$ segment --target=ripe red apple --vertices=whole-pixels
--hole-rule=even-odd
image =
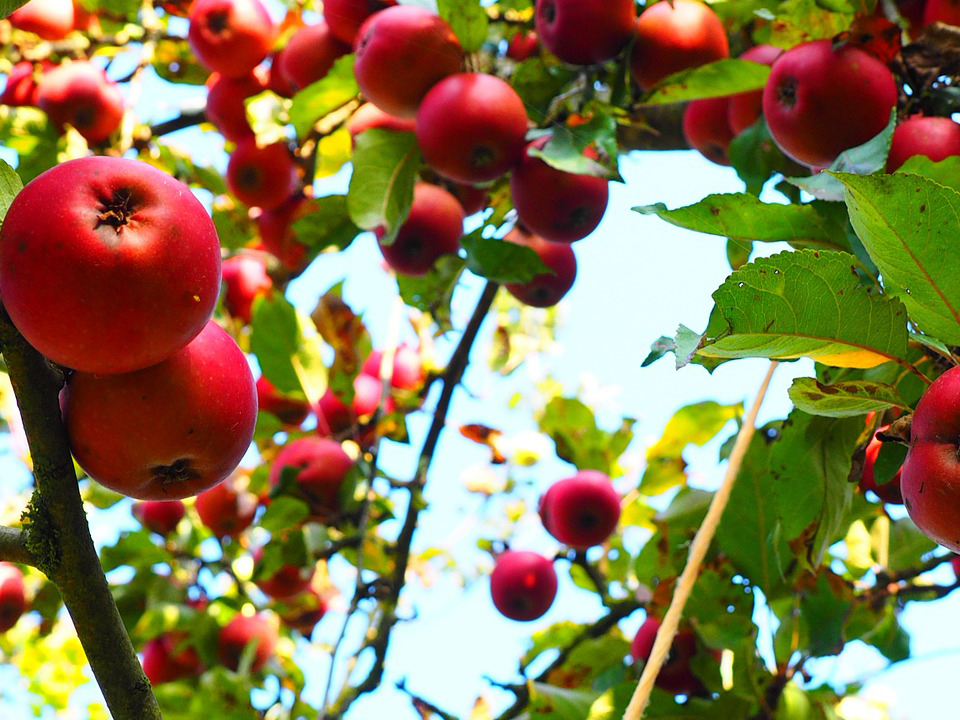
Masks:
[[[960,580],[960,555],[954,554],[950,560],[950,564],[953,571],[956,579]]]
[[[408,391],[416,391],[422,387],[424,380],[424,374],[419,352],[404,344],[400,344],[394,353],[393,368],[391,378],[391,387]],[[373,350],[362,365],[361,373],[374,377],[379,379],[383,355],[381,350]]]
[[[516,62],[521,62],[535,55],[538,50],[540,45],[538,36],[536,32],[532,30],[519,30],[509,39],[505,55]]]
[[[496,76],[483,73],[457,73],[438,82],[425,96],[416,117],[417,144],[426,163],[442,176],[458,182],[470,184],[489,182],[501,176],[522,158],[528,121],[524,103],[510,85]]]
[[[901,492],[901,478],[902,470],[898,471],[888,482],[878,486],[875,479],[875,464],[883,444],[875,435],[869,441],[865,450],[865,456],[861,479],[859,485],[863,493],[870,489],[883,503],[896,504],[904,504]],[[889,429],[889,424],[879,428],[877,432],[883,432]]]
[[[415,120],[411,118],[402,118],[393,116],[379,109],[375,104],[367,102],[361,105],[345,124],[346,128],[354,142],[359,134],[370,129],[381,129],[396,132],[415,132]]]
[[[249,479],[245,473],[236,473],[214,487],[199,494],[195,502],[195,507],[202,523],[218,538],[236,537],[253,523],[258,506],[258,498],[246,489]]]
[[[796,161],[814,168],[828,167],[841,152],[864,143],[879,133],[889,122],[891,111],[897,104],[897,87],[891,72],[880,60],[860,49],[849,45],[834,49],[830,40],[824,39],[803,44],[786,51],[774,64],[763,94],[763,113],[773,140],[784,153]]]
[[[690,662],[697,652],[697,639],[692,629],[681,629],[674,639],[668,658],[657,677],[655,685],[666,692],[690,696],[703,694],[706,690],[701,680],[694,675],[690,667]],[[661,622],[656,618],[649,615],[631,642],[631,654],[635,662],[646,662],[649,658]],[[718,662],[721,653],[716,651],[710,651]]]
[[[894,130],[886,167],[886,172],[892,172],[905,163],[907,159],[916,155],[923,155],[938,163],[950,156],[960,155],[960,125],[946,117],[930,117],[915,115],[898,124]]]
[[[181,519],[185,516],[186,510],[182,501],[178,500],[169,501],[150,501],[138,502],[133,505],[132,513],[141,523],[147,529],[161,536],[167,536],[175,530]]]
[[[960,435],[960,367],[953,367],[941,375],[928,387],[917,406],[912,419],[910,447],[901,472],[901,490],[905,506],[911,518],[918,528],[934,541],[955,552],[960,552],[960,460],[957,455]]]
[[[259,410],[270,413],[281,420],[285,425],[299,426],[310,415],[310,406],[307,401],[282,395],[275,388],[265,377],[261,376],[256,383]]]
[[[603,63],[615,57],[627,44],[631,38],[636,20],[635,4],[633,0],[537,0],[535,14],[535,27],[544,47],[564,62],[577,65],[589,65]]]
[[[354,46],[355,58],[354,73],[361,92],[365,98],[387,113],[400,117],[413,117],[427,92],[440,80],[461,70],[463,62],[462,48],[450,26],[438,16],[425,9],[413,6],[398,6],[385,9],[370,16],[359,29]]]
[[[605,212],[608,202],[608,181],[601,177],[565,172],[552,167],[541,159],[529,154],[530,148],[542,149],[549,138],[544,137],[532,142],[511,174],[510,183],[511,196],[519,219],[532,233],[554,242],[574,242],[587,236],[598,226]],[[595,159],[597,155],[588,149],[586,155]]]
[[[750,92],[737,94],[729,97],[728,112],[728,124],[733,133],[737,135],[755,123],[761,117],[763,90],[758,90]],[[769,66],[783,53],[783,49],[768,45],[760,45],[751,48],[742,54],[739,59]]]
[[[504,286],[512,295],[525,304],[535,307],[550,307],[557,304],[566,294],[575,282],[577,270],[577,264],[573,249],[569,243],[561,243],[551,242],[525,231],[517,226],[504,237],[504,241],[524,245],[536,252],[540,259],[552,272],[541,273],[526,283],[509,283]]]
[[[228,77],[241,77],[248,74],[265,59],[270,51],[276,35],[276,29],[268,12],[260,0],[195,0],[190,8],[189,17],[188,41],[193,52],[204,67]]]
[[[185,638],[184,633],[174,632],[167,632],[145,643],[142,653],[142,664],[144,672],[153,686],[199,675],[204,671],[202,664],[195,648],[184,644]]]
[[[38,106],[39,94],[39,80],[45,72],[55,66],[48,61],[44,61],[38,65],[30,61],[20,61],[14,65],[7,77],[6,85],[0,97],[0,104],[17,107],[22,106]]]
[[[115,373],[133,371],[158,363],[183,347],[201,331],[215,309],[221,281],[220,248],[216,230],[205,209],[184,184],[143,162],[99,156],[67,161],[36,177],[14,198],[0,230],[0,281],[5,309],[28,342],[54,362],[88,373]],[[37,222],[37,218],[56,218],[56,222]]]
[[[342,448],[339,442],[323,437],[308,436],[288,443],[281,449],[271,464],[269,478],[271,487],[277,487],[286,471],[294,475],[298,490],[297,495],[308,503],[313,518],[320,522],[327,522],[335,517],[340,511],[339,493],[343,482],[354,463]]]
[[[74,458],[90,477],[116,492],[142,500],[168,500],[193,496],[216,485],[236,468],[252,441],[257,412],[257,398],[253,378],[243,352],[223,329],[211,321],[191,343],[162,362],[133,373],[108,375],[74,372],[64,390],[63,403],[66,429]]]
[[[686,142],[709,160],[719,165],[729,166],[730,162],[727,154],[729,145],[735,135],[729,125],[728,114],[730,97],[713,98],[696,100],[689,103],[685,110],[682,123],[682,129]]]
[[[351,51],[351,47],[337,39],[326,22],[322,20],[315,24],[302,26],[290,38],[286,46],[276,55],[274,60],[283,79],[292,90],[294,94],[326,76],[337,59]]]
[[[490,579],[490,584],[493,603],[499,612],[509,619],[520,621],[532,621],[544,615],[553,603],[557,592],[558,582],[556,573],[551,561],[538,553],[527,551],[507,551],[498,557]]]
[[[23,574],[19,568],[9,562],[0,562],[0,632],[6,632],[14,626],[27,608]]]
[[[310,637],[316,625],[327,612],[327,600],[310,586],[305,591],[285,600],[276,607],[282,622],[288,627],[296,630],[306,637]]]
[[[264,73],[259,67],[248,74],[238,77],[227,77],[215,72],[210,75],[207,82],[208,91],[205,112],[208,120],[215,125],[226,140],[236,144],[255,135],[246,116],[245,99],[259,94],[266,88],[267,80]]]
[[[229,189],[240,201],[249,206],[270,209],[277,208],[290,198],[296,190],[298,182],[297,168],[286,142],[280,141],[260,147],[254,138],[247,138],[238,143],[228,162],[226,177],[226,182]]]
[[[620,515],[620,497],[614,489],[608,476],[601,472],[589,470],[583,470],[570,477],[554,482],[540,499],[539,513],[545,529],[559,541],[575,548],[585,548],[601,544],[606,541],[616,528]]]
[[[460,203],[463,208],[464,216],[470,216],[482,211],[488,206],[489,200],[489,191],[484,188],[462,183],[452,182],[448,181],[447,186],[449,190]]]
[[[277,628],[263,615],[247,616],[238,614],[225,626],[220,631],[217,642],[217,649],[220,662],[226,667],[233,670],[238,670],[245,650],[252,643],[256,644],[250,668],[250,672],[259,672],[274,655],[278,636]]]
[[[252,306],[256,297],[269,294],[273,286],[272,280],[266,271],[266,265],[261,256],[247,253],[227,257],[222,263],[222,279],[225,290],[224,297],[224,307],[232,315],[241,319],[244,323],[250,324],[252,316]]]
[[[308,262],[308,247],[298,240],[292,224],[312,210],[313,206],[301,192],[292,196],[275,208],[265,208],[256,219],[262,249],[273,255],[286,270],[293,274],[298,274],[304,270]]]
[[[75,11],[73,0],[30,0],[7,17],[13,27],[36,34],[45,40],[50,41],[62,40],[75,29],[76,24]]]
[[[331,32],[341,42],[353,46],[360,28],[368,17],[379,11],[396,5],[395,0],[325,0],[322,9],[324,19],[330,27]]]
[[[635,40],[630,59],[630,68],[633,79],[641,90],[647,91],[666,77],[682,70],[694,68],[729,56],[729,48],[727,35],[721,22],[709,6],[697,0],[675,0],[671,2],[661,1],[647,7],[640,15],[635,26]]]
[[[37,93],[37,104],[49,117],[60,133],[68,123],[91,144],[103,144],[119,126],[124,115],[124,98],[117,84],[108,78],[102,68],[85,61],[74,61],[52,68],[40,78]]]
[[[265,594],[274,599],[285,599],[303,592],[309,587],[314,574],[314,567],[299,567],[294,565],[284,564],[268,577],[256,580],[257,587]],[[258,547],[253,553],[254,566],[259,566],[262,562],[264,552],[262,547]]]
[[[413,200],[408,217],[401,226],[393,243],[388,246],[380,242],[385,233],[379,227],[375,232],[381,252],[387,262],[397,273],[414,276],[423,276],[431,269],[438,258],[445,254],[456,254],[460,248],[459,240],[463,233],[463,208],[453,195],[438,186],[425,183],[417,183],[414,188]]]
[[[960,25],[960,4],[954,0],[926,0],[922,13],[922,25],[926,26],[936,22],[941,22],[946,24],[955,26]]]

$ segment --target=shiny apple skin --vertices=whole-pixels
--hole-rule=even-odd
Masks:
[[[534,251],[551,272],[545,272],[537,275],[526,283],[509,283],[504,286],[509,293],[526,305],[543,308],[555,306],[568,292],[576,280],[577,264],[573,248],[569,243],[552,242],[524,231],[519,228],[515,228],[504,237],[504,241],[524,245]]]
[[[117,84],[108,78],[102,68],[85,61],[75,61],[57,66],[44,73],[38,84],[37,95],[37,105],[46,112],[54,126],[62,133],[68,124],[90,143],[95,145],[104,144],[120,126],[124,113],[124,97]]]
[[[0,632],[6,632],[12,628],[27,609],[28,605],[25,592],[23,573],[19,568],[9,562],[0,562]]]
[[[456,254],[460,248],[459,240],[463,233],[463,208],[453,195],[438,186],[425,183],[417,183],[414,188],[414,196],[408,217],[401,226],[393,243],[387,246],[380,242],[385,233],[379,227],[375,232],[382,255],[390,266],[398,273],[411,276],[424,276],[443,254]]]
[[[255,648],[250,668],[250,672],[259,672],[274,655],[278,638],[277,629],[262,615],[249,616],[237,615],[220,631],[217,641],[217,651],[220,662],[226,667],[232,670],[237,670],[248,644],[255,642]]]
[[[535,620],[541,617],[549,610],[556,596],[558,584],[557,576],[551,561],[538,553],[527,551],[507,551],[498,557],[490,581],[491,594],[494,605],[501,614],[510,619],[523,622]]]
[[[313,518],[320,522],[328,522],[340,512],[339,494],[341,485],[354,463],[342,448],[339,442],[326,438],[309,436],[287,443],[276,456],[270,468],[269,479],[272,488],[280,484],[284,470],[288,468],[296,472],[296,481],[299,493],[308,504]]]
[[[895,127],[886,166],[886,172],[893,172],[901,166],[911,157],[921,155],[938,162],[952,156],[960,155],[960,124],[947,117],[929,117],[917,115],[906,119]]]
[[[240,77],[248,74],[267,57],[272,47],[276,34],[276,28],[268,12],[260,0],[195,0],[190,8],[189,16],[188,43],[202,66],[213,72],[218,72],[225,76]]]
[[[276,58],[278,69],[283,79],[295,94],[326,76],[337,59],[351,51],[351,47],[338,40],[332,33],[327,23],[322,20],[317,23],[303,26],[296,31]]]
[[[536,5],[535,16],[536,31],[544,47],[563,62],[576,65],[590,65],[603,63],[617,56],[631,39],[636,19],[635,0],[539,0]]]
[[[756,123],[762,114],[762,103],[763,89],[729,96],[728,113],[728,123],[731,131],[737,135]],[[749,49],[741,55],[738,59],[769,66],[783,53],[782,49],[767,45],[760,45]]]
[[[713,163],[724,166],[729,166],[728,148],[735,135],[729,125],[729,97],[720,97],[690,101],[685,110],[682,123],[684,137],[688,144]]]
[[[617,527],[620,515],[620,496],[614,489],[608,476],[598,471],[584,470],[554,483],[541,498],[539,512],[545,528],[559,541],[576,548],[582,549],[601,544],[607,540]]]

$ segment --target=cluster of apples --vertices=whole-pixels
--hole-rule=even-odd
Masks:
[[[554,482],[541,497],[538,510],[543,526],[555,539],[572,548],[581,550],[604,543],[616,528],[620,515],[620,499],[608,476],[599,471],[583,470],[570,477]],[[520,621],[532,621],[544,615],[551,606],[557,593],[557,576],[551,560],[536,552],[509,550],[498,556],[490,581],[492,600],[498,611],[509,619]]]
[[[31,181],[13,200],[0,230],[0,283],[5,311],[26,340],[49,360],[71,370],[61,398],[65,426],[73,456],[90,477],[119,493],[141,499],[171,499],[194,495],[218,483],[237,467],[252,439],[257,412],[256,390],[246,357],[231,337],[211,320],[218,299],[221,277],[220,245],[212,220],[187,186],[144,162],[112,157],[86,157],[59,164]]]

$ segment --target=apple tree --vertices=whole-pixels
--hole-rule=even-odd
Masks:
[[[0,652],[19,674],[35,711],[132,720],[188,720],[214,711],[226,720],[360,717],[402,659],[390,650],[400,625],[416,626],[414,597],[436,575],[488,586],[490,611],[531,627],[527,650],[512,667],[490,667],[471,719],[837,718],[858,688],[813,682],[809,667],[860,640],[894,664],[910,660],[910,636],[899,623],[904,607],[940,599],[958,587],[960,540],[960,301],[954,233],[960,211],[957,10],[941,0],[739,0],[636,3],[632,0],[325,0],[9,0],[3,2],[0,122],[3,224],[0,230],[0,412],[16,462],[0,529]],[[447,425],[468,365],[504,382],[548,352],[558,322],[555,308],[577,281],[576,250],[601,223],[626,156],[682,148],[729,168],[744,187],[679,208],[652,202],[633,210],[725,243],[729,274],[719,287],[684,288],[714,300],[705,329],[664,327],[641,365],[675,362],[679,378],[743,358],[769,358],[769,374],[750,405],[702,401],[679,408],[632,472],[638,422],[630,416],[609,428],[587,401],[550,378],[526,385],[516,407],[490,406],[457,437]],[[484,559],[479,574],[438,543],[421,541],[440,446],[453,441],[481,444],[510,481],[469,483],[492,502],[459,537]],[[371,312],[345,300],[342,281],[312,288],[312,307],[294,299],[297,285],[366,242],[375,245],[394,299],[383,340],[368,329]],[[778,420],[757,422],[766,384],[778,365],[803,358],[813,370],[790,385],[791,410]],[[496,425],[506,412],[526,412],[548,450],[511,449]],[[684,452],[707,445],[726,476],[718,489],[692,484]],[[397,716],[453,718],[440,699],[400,684]],[[541,620],[563,592],[588,597],[596,611],[587,622]],[[75,706],[88,667],[102,695]],[[524,544],[533,523],[542,544]]]

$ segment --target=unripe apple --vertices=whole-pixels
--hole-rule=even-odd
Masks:
[[[544,526],[550,534],[562,543],[581,549],[601,544],[606,541],[616,528],[620,515],[620,496],[614,489],[608,476],[599,471],[583,470],[570,477],[556,482],[542,495],[539,506],[539,513]]]
[[[259,672],[274,655],[278,636],[277,628],[263,615],[247,616],[238,614],[225,626],[220,631],[217,642],[217,649],[220,662],[226,667],[233,670],[238,669],[247,646],[254,642],[255,648],[250,667],[251,672]]]
[[[274,62],[278,64],[278,70],[287,84],[292,89],[294,94],[326,76],[338,58],[350,52],[351,47],[343,43],[333,35],[327,23],[322,20],[315,24],[302,26],[290,38],[286,46],[276,55]]]
[[[729,48],[727,35],[721,22],[709,6],[697,0],[662,0],[646,7],[640,15],[635,26],[635,40],[630,59],[630,68],[632,77],[641,90],[647,91],[666,77],[682,70],[694,68],[729,56]]]
[[[733,133],[737,135],[758,121],[762,113],[762,104],[763,90],[757,90],[750,92],[737,94],[729,97],[728,110],[728,124]],[[768,45],[760,45],[749,49],[741,55],[739,59],[769,66],[783,53],[783,49]]]
[[[346,128],[354,142],[359,134],[370,129],[381,129],[393,132],[407,132],[411,133],[415,131],[415,120],[411,118],[402,118],[391,115],[379,109],[375,104],[367,102],[361,105],[345,124]]]
[[[259,409],[264,412],[271,413],[287,425],[298,426],[310,415],[310,406],[307,401],[281,395],[265,376],[261,376],[256,383]]]
[[[198,495],[195,502],[195,507],[202,523],[218,538],[236,537],[252,524],[258,507],[258,498],[252,493],[246,490],[248,479],[241,473],[236,473],[214,487]]]
[[[364,97],[385,112],[398,117],[413,117],[427,92],[440,80],[461,70],[463,63],[462,48],[450,26],[438,16],[425,9],[413,6],[395,6],[375,13],[366,20],[357,34],[354,48],[355,56],[354,75]]]
[[[61,40],[74,30],[76,25],[75,8],[72,0],[31,0],[8,16],[11,26],[22,30],[35,33],[44,40],[53,41]]]
[[[881,449],[883,442],[877,438],[875,434],[869,441],[865,450],[864,462],[861,479],[859,485],[863,493],[870,489],[883,503],[894,504],[904,504],[901,492],[901,478],[902,470],[898,470],[894,477],[882,485],[877,485],[875,478],[875,465]],[[889,425],[878,428],[878,434],[888,430]]]
[[[268,577],[256,580],[257,587],[265,594],[274,599],[285,599],[305,591],[309,586],[314,574],[314,567],[300,567],[293,565],[285,564],[277,568],[275,572]],[[258,547],[253,553],[254,566],[259,566],[262,562],[264,552],[262,547]]]
[[[276,35],[276,29],[268,12],[260,0],[195,0],[191,6],[189,16],[188,41],[193,52],[204,67],[228,77],[241,77],[248,74],[265,59],[270,51]]]
[[[103,69],[86,61],[74,61],[52,68],[40,78],[37,93],[37,104],[48,116],[59,132],[63,132],[66,125],[70,125],[91,144],[103,144],[120,125],[124,112],[124,97],[117,84],[108,78]]]
[[[380,242],[385,233],[379,227],[375,232],[381,252],[389,265],[398,273],[413,276],[423,276],[431,269],[438,258],[445,254],[456,254],[460,248],[459,240],[463,233],[463,208],[451,194],[438,186],[425,183],[417,183],[414,188],[414,195],[408,217],[401,226],[393,243],[388,246]]]
[[[528,121],[524,103],[510,85],[496,76],[483,73],[457,73],[438,82],[425,96],[416,117],[417,144],[426,163],[443,177],[459,182],[473,184],[491,181],[501,176],[522,158]]]
[[[184,643],[185,634],[177,632],[168,632],[150,640],[144,645],[142,664],[144,672],[150,682],[154,686],[186,678],[200,675],[204,669],[195,648]]]
[[[290,198],[296,190],[298,182],[297,168],[286,142],[280,141],[260,147],[254,138],[247,138],[238,143],[228,162],[226,177],[226,182],[229,189],[240,201],[249,206],[270,209],[277,208]]]
[[[697,652],[697,639],[692,629],[681,629],[674,638],[669,655],[655,681],[657,687],[672,694],[699,695],[705,693],[705,688],[701,680],[694,675],[690,667],[690,662]],[[656,618],[649,615],[631,642],[630,652],[635,662],[645,662],[649,659],[661,622]],[[715,659],[719,661],[720,652],[710,651]]]
[[[955,552],[960,552],[960,459],[957,454],[960,441],[960,367],[952,367],[940,376],[928,387],[917,406],[912,419],[910,447],[901,472],[901,490],[905,506],[912,520],[922,532],[939,544]]]
[[[637,19],[634,0],[537,0],[535,14],[536,30],[545,48],[564,62],[576,65],[590,65],[603,63],[615,57],[629,43]]]
[[[266,77],[260,67],[248,74],[240,77],[227,77],[217,73],[212,73],[207,82],[208,90],[205,113],[209,121],[214,124],[226,140],[237,143],[255,136],[246,115],[245,100],[262,92],[266,87]]]
[[[540,158],[530,155],[529,150],[533,148],[542,149],[549,138],[540,138],[529,145],[521,160],[512,171],[510,181],[511,196],[520,221],[531,232],[553,242],[574,242],[587,236],[599,225],[608,204],[608,183],[605,178],[562,171],[549,165]],[[596,154],[589,148],[584,154],[596,160]]]
[[[509,39],[505,55],[512,60],[516,62],[521,62],[535,55],[538,50],[540,45],[538,36],[536,32],[532,30],[519,30]]]
[[[763,93],[763,113],[774,142],[789,157],[812,168],[828,167],[842,151],[865,143],[884,129],[897,102],[897,87],[891,72],[880,60],[856,47],[847,45],[834,49],[830,40],[825,39],[806,43],[788,50],[774,64]]]
[[[366,19],[375,13],[398,4],[393,0],[324,0],[322,9],[323,15],[334,36],[340,41],[348,45],[353,46],[360,28]]]
[[[19,568],[9,562],[0,562],[0,632],[5,632],[11,629],[27,609],[27,604],[24,583],[23,574]]]
[[[424,380],[424,374],[419,352],[406,345],[399,345],[394,355],[393,368],[391,378],[391,387],[408,391],[416,391],[422,387]],[[381,350],[373,350],[362,365],[361,373],[374,377],[379,379],[383,355]]]
[[[0,229],[0,281],[5,309],[27,341],[52,361],[88,373],[117,373],[137,370],[158,363],[184,347],[204,328],[216,305],[221,279],[220,247],[215,227],[203,206],[183,184],[144,162],[98,155],[65,162],[33,179],[13,200]],[[37,222],[37,218],[56,218],[56,222]]]
[[[273,281],[267,273],[265,263],[261,256],[247,253],[227,257],[222,263],[222,279],[225,290],[223,303],[227,311],[247,324],[251,323],[253,303],[256,297],[269,294],[273,286]]]
[[[550,307],[556,305],[566,294],[575,282],[577,270],[577,265],[574,251],[569,243],[551,242],[522,230],[518,225],[504,237],[504,241],[526,246],[534,251],[551,272],[540,273],[526,283],[509,283],[504,286],[512,295],[525,304],[534,307]]]
[[[946,117],[930,117],[915,115],[898,124],[894,130],[886,166],[886,172],[893,172],[905,163],[907,159],[916,155],[926,156],[936,163],[952,156],[960,155],[960,125]]]
[[[685,110],[682,123],[682,129],[686,142],[709,160],[719,165],[730,166],[730,161],[727,154],[729,145],[735,135],[729,125],[728,117],[729,97],[719,97],[690,101]]]
[[[501,614],[510,619],[520,621],[532,621],[544,615],[553,603],[557,592],[558,584],[556,572],[551,561],[538,553],[527,551],[507,551],[498,557],[490,579],[491,594],[494,605]]]
[[[132,513],[141,523],[148,530],[162,536],[166,536],[174,531],[186,512],[185,506],[181,500],[172,500],[170,501],[150,501],[138,502],[133,505]]]
[[[328,522],[340,512],[339,496],[342,483],[355,463],[344,451],[339,442],[327,438],[308,436],[287,443],[275,457],[270,467],[269,480],[271,487],[277,487],[286,473],[294,475],[297,489],[296,495],[308,503],[312,518],[320,522]]]

